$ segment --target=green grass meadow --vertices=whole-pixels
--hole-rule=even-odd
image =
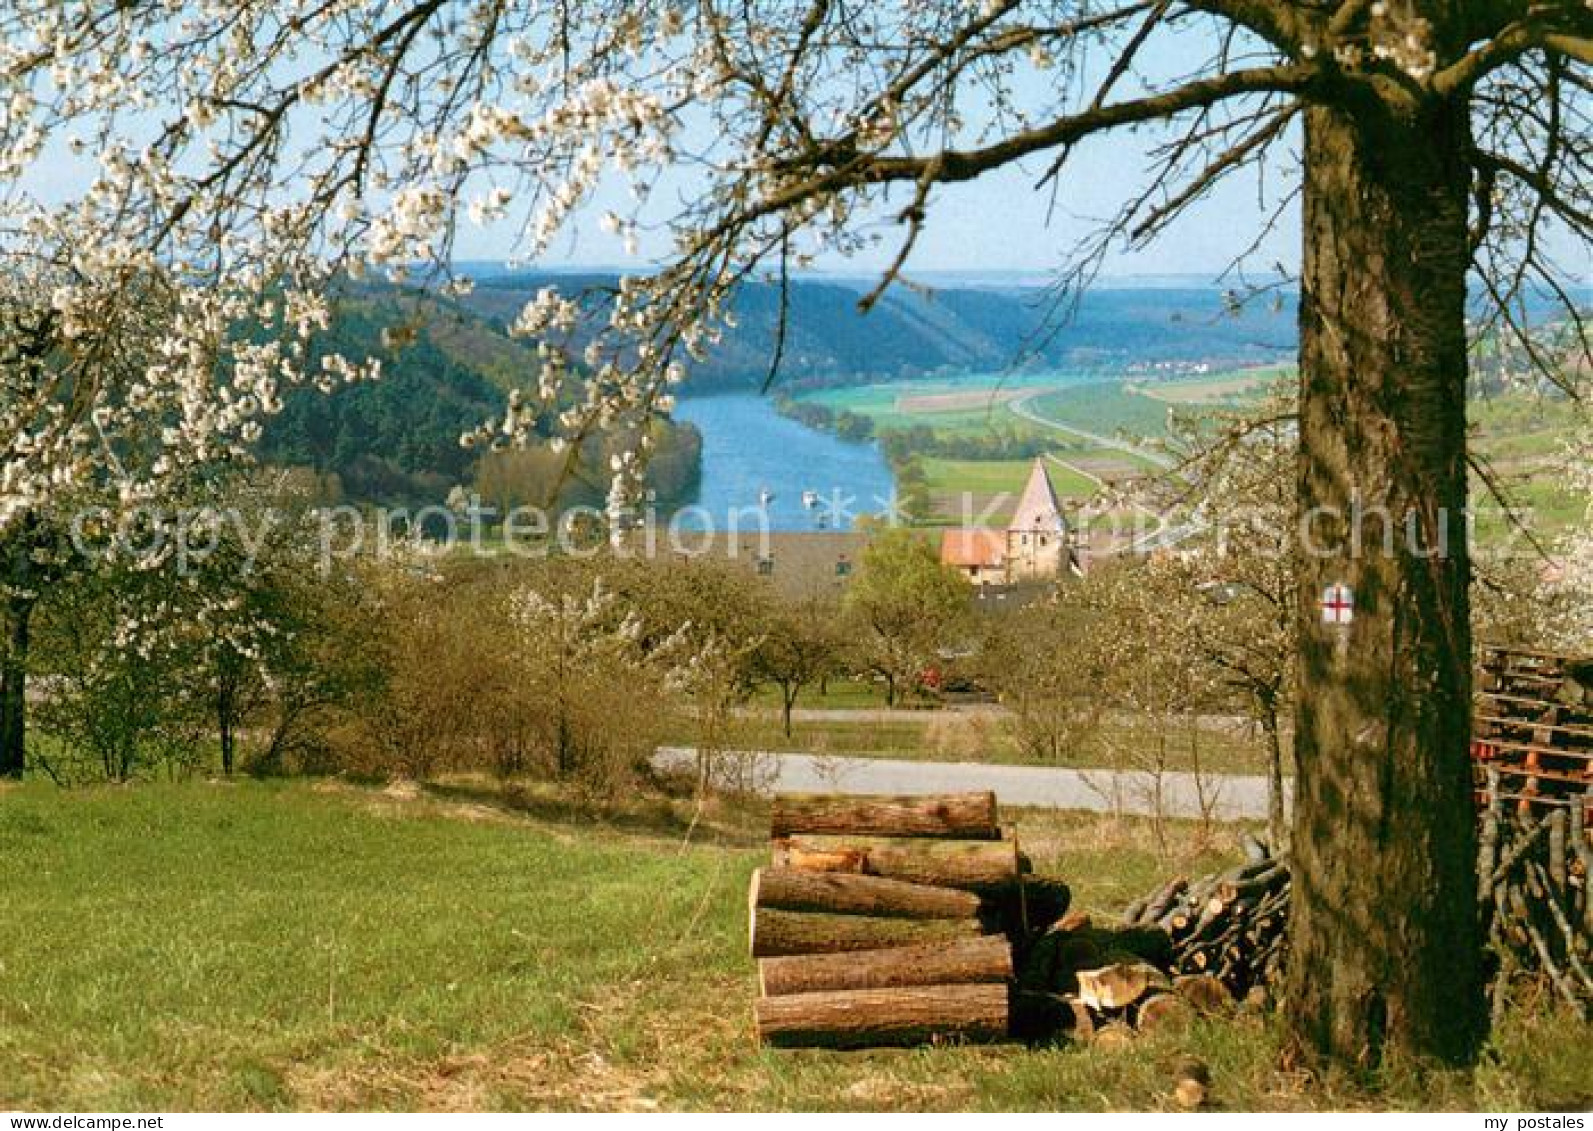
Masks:
[[[36,784],[0,792],[0,1108],[35,1110],[264,1109],[1169,1109],[1172,1060],[1193,1053],[1212,1066],[1215,1105],[1228,1108],[1415,1107],[1502,1110],[1586,1108],[1593,1071],[1593,1042],[1561,1016],[1514,1012],[1477,1075],[1391,1071],[1368,1081],[1281,1069],[1275,1023],[1259,1014],[1205,1022],[1187,1033],[1143,1038],[1127,1048],[944,1047],[845,1054],[759,1050],[750,1036],[753,966],[745,954],[745,884],[762,857],[766,816],[757,806],[712,808],[687,839],[689,808],[679,801],[641,800],[603,816],[550,796],[461,783],[450,787],[197,783],[62,791]],[[1209,869],[1232,857],[1236,833],[1177,830],[1171,856],[1157,856],[1142,825],[1018,812],[1018,835],[1041,869],[1071,879],[1079,907],[1114,909],[1176,869]]]
[[[1011,495],[1014,506],[1032,471],[1033,461],[1028,459],[996,461],[960,460],[926,457],[921,460],[931,492],[967,492],[977,496]],[[1099,486],[1085,476],[1048,460],[1046,468],[1054,489],[1060,497],[1088,497],[1097,492]]]

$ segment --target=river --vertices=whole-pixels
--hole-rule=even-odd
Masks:
[[[844,441],[778,415],[771,397],[740,393],[681,398],[675,409],[674,418],[694,424],[702,434],[702,465],[696,515],[681,515],[681,525],[721,530],[731,512],[757,507],[765,495],[770,530],[807,531],[850,528],[856,516],[885,511],[893,494],[893,478],[876,444]],[[804,505],[804,492],[814,492],[815,506]]]

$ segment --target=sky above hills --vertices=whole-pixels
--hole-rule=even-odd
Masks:
[[[1164,127],[1150,126],[1086,140],[1075,149],[1061,178],[1042,186],[1052,153],[1007,166],[966,184],[940,187],[932,196],[928,220],[908,267],[908,276],[975,281],[980,274],[1001,273],[1040,283],[1048,281],[1126,200],[1144,190],[1153,147],[1178,135]],[[1190,207],[1174,228],[1147,246],[1130,249],[1117,242],[1101,264],[1104,278],[1158,277],[1211,283],[1242,258],[1247,278],[1268,278],[1277,265],[1292,274],[1300,265],[1300,227],[1297,201],[1300,137],[1297,123],[1274,147],[1266,167],[1245,169],[1226,178]],[[597,222],[604,212],[630,213],[628,185],[610,177],[543,257],[515,265],[543,270],[586,267],[643,271],[669,254],[674,242],[666,224],[669,206],[642,217],[634,252]],[[1145,46],[1132,78],[1119,83],[1118,97],[1126,98],[1189,75],[1217,47],[1209,29],[1196,25],[1169,30]],[[815,264],[820,273],[860,276],[879,272],[893,259],[903,231],[891,216],[904,199],[864,223],[864,230],[881,238],[871,250],[845,258],[829,254]],[[69,156],[64,145],[52,145],[27,186],[41,198],[60,202],[78,195],[92,174],[88,159]],[[517,232],[508,221],[479,225],[461,221],[456,236],[455,259],[500,264],[516,254]],[[1572,286],[1593,286],[1593,249],[1562,231],[1550,233],[1547,243]],[[1010,81],[1018,104],[1045,105],[1053,73],[1019,68]],[[676,203],[701,191],[701,173],[667,172],[653,198]]]

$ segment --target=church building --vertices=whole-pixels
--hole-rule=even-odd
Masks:
[[[1036,459],[1007,529],[965,528],[944,531],[940,551],[941,561],[962,571],[977,586],[1010,585],[1058,578],[1065,570],[1080,573],[1080,565],[1072,550],[1067,525],[1042,459]]]

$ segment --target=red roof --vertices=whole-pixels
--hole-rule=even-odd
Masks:
[[[1000,530],[969,528],[943,531],[940,550],[940,559],[943,564],[964,568],[997,568],[1003,565],[1006,547],[1006,533]]]

